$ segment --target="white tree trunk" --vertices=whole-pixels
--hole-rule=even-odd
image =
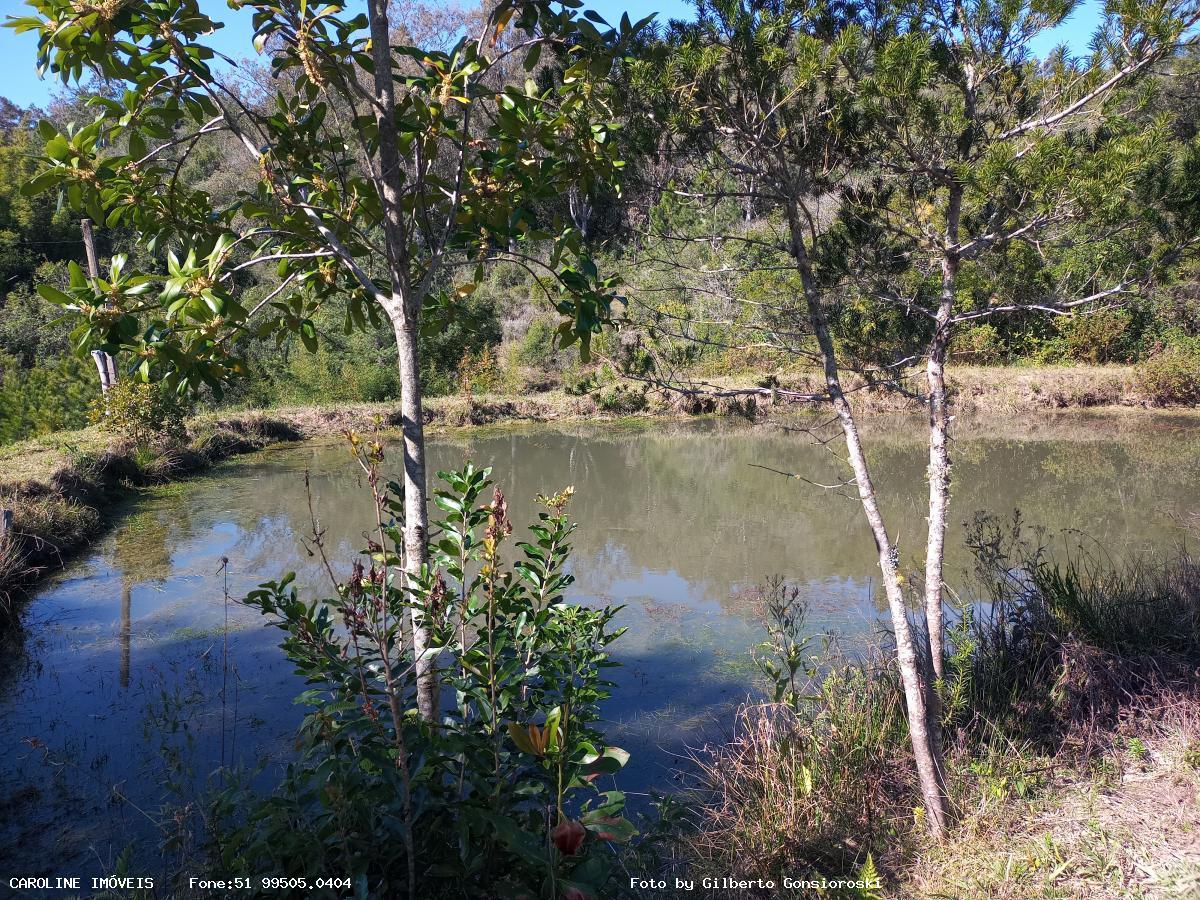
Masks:
[[[107,393],[117,381],[115,361],[112,355],[100,350],[92,350],[91,355],[97,368],[103,393]]]
[[[404,448],[405,570],[410,583],[428,561],[428,516],[422,398],[419,374],[418,327],[406,316],[395,328],[401,385],[401,425]],[[412,635],[417,683],[417,698],[419,714],[427,721],[435,720],[437,714],[438,698],[435,660],[430,650],[429,630],[422,610],[415,606],[411,610]]]
[[[395,99],[387,0],[368,0],[368,10],[374,68],[375,112],[379,133],[378,163],[373,173],[381,198],[391,291],[390,297],[380,298],[390,318],[396,336],[401,393],[402,429],[404,449],[404,534],[406,579],[408,584],[428,561],[428,521],[422,403],[417,342],[421,301],[408,282],[408,237],[401,197],[403,170],[396,140]],[[438,706],[435,660],[429,652],[429,635],[422,611],[413,608],[410,618],[417,679],[417,703],[420,716],[427,721],[435,720]]]
[[[103,393],[107,393],[117,382],[117,371],[114,357],[109,353],[99,350],[92,350],[91,354],[97,367]],[[80,223],[82,236],[84,245],[89,276],[94,279],[99,277],[98,259],[96,254],[91,219],[84,217]],[[105,304],[111,307],[111,301]]]
[[[825,382],[845,438],[848,458],[857,484],[861,505],[876,544],[881,577],[888,603],[895,636],[897,659],[904,689],[911,740],[929,827],[936,838],[944,835],[946,820],[946,802],[939,742],[931,733],[929,725],[928,692],[908,619],[897,566],[896,553],[888,534],[861,442],[852,408],[841,386],[839,367],[822,300],[814,279],[795,209],[791,209],[792,253],[800,273],[811,324],[823,358]]]
[[[944,676],[943,600],[943,571],[950,484],[949,419],[945,374],[949,337],[949,322],[953,305],[953,283],[957,265],[957,259],[948,258],[943,261],[943,292],[935,327],[935,334],[930,344],[926,369],[929,427],[929,459],[927,472],[929,487],[929,515],[925,572],[925,612],[934,677],[939,680]]]
[[[925,570],[925,613],[931,672],[934,683],[929,692],[929,728],[934,741],[941,747],[941,687],[944,677],[944,572],[945,538],[951,479],[949,444],[949,415],[945,375],[954,305],[956,279],[960,261],[957,248],[962,204],[962,187],[956,184],[950,188],[947,207],[947,225],[942,260],[942,281],[934,333],[928,349],[926,371],[929,429],[928,498],[928,523]]]

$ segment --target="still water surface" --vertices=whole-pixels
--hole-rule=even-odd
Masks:
[[[302,710],[291,702],[298,684],[277,646],[279,632],[223,596],[239,597],[261,581],[295,570],[300,586],[326,590],[321,573],[302,543],[310,527],[302,475],[310,471],[314,501],[337,565],[348,567],[365,529],[370,509],[352,460],[341,445],[307,445],[267,451],[131,505],[109,533],[34,599],[0,669],[0,872],[99,875],[131,843],[152,860],[159,808],[171,796],[167,781],[182,781],[185,795],[222,764],[264,765],[264,785],[286,757]],[[632,791],[670,788],[680,756],[728,726],[730,707],[754,689],[749,650],[762,636],[753,591],[765,576],[779,574],[800,585],[811,604],[810,628],[859,641],[882,626],[871,541],[852,492],[821,489],[770,470],[791,472],[825,485],[839,481],[837,459],[801,432],[699,422],[632,429],[609,426],[480,431],[433,441],[430,472],[458,466],[465,457],[493,467],[517,524],[534,518],[533,495],[576,485],[573,602],[625,605],[617,621],[630,630],[615,646],[617,689],[606,710],[609,739],[634,753],[621,783]],[[969,566],[961,523],[978,510],[1023,516],[1054,531],[1073,528],[1120,554],[1144,553],[1186,540],[1185,522],[1200,506],[1200,446],[1194,421],[1143,418],[1131,424],[1079,417],[1033,427],[986,423],[963,427],[957,445],[948,577],[958,580]],[[925,450],[917,429],[877,428],[867,436],[885,511],[906,563],[915,566],[923,550]]]

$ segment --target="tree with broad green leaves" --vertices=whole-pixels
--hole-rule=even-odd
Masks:
[[[412,47],[396,42],[387,0],[368,0],[366,14],[347,18],[339,7],[296,0],[230,0],[231,6],[254,10],[254,49],[270,58],[272,76],[265,96],[251,96],[217,72],[221,55],[205,41],[221,25],[204,13],[198,0],[30,0],[32,15],[9,18],[8,26],[39,35],[38,68],[67,82],[91,72],[119,89],[92,99],[95,120],[59,130],[46,121],[38,127],[45,144],[43,164],[27,190],[58,191],[72,208],[105,225],[127,227],[164,262],[165,271],[136,271],[118,254],[106,276],[90,278],[75,264],[67,291],[42,285],[42,295],[77,313],[76,345],[117,354],[127,374],[187,391],[206,387],[216,394],[243,369],[238,336],[296,333],[309,350],[317,345],[313,312],[333,302],[344,306],[347,329],[387,316],[397,338],[404,452],[404,568],[411,583],[427,563],[427,498],[418,341],[422,328],[439,328],[494,261],[515,262],[532,270],[563,321],[557,335],[563,346],[578,341],[586,358],[590,338],[604,324],[617,279],[601,277],[571,223],[538,221],[537,202],[602,183],[616,185],[622,163],[610,138],[615,114],[606,81],[624,41],[637,30],[625,16],[615,30],[590,11],[583,17],[548,0],[504,0],[488,7],[450,49]],[[231,137],[258,174],[254,184],[222,205],[178,177],[190,154],[216,135]],[[422,609],[411,610],[421,714],[434,718],[434,657]],[[274,266],[277,285],[249,309],[238,300],[244,273]],[[517,63],[530,75],[519,87],[503,77]]]

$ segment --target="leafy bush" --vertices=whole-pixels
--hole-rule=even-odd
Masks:
[[[400,381],[397,367],[386,363],[382,365],[345,367],[349,388],[355,399],[370,403],[382,402],[395,399],[400,396]]]
[[[515,352],[517,361],[523,365],[549,368],[559,355],[553,344],[559,323],[554,317],[542,316],[533,320],[517,344]]]
[[[466,465],[461,471],[438,474],[447,487],[434,493],[434,503],[447,514],[434,533],[432,561],[413,585],[402,585],[401,489],[380,476],[383,447],[351,438],[374,497],[377,516],[367,548],[329,600],[301,600],[290,574],[251,593],[246,599],[286,633],[283,649],[312,686],[301,698],[312,707],[296,737],[300,756],[268,799],[250,803],[243,791],[231,789],[218,801],[216,850],[222,865],[236,871],[346,873],[354,879],[357,896],[595,897],[617,867],[608,843],[630,839],[634,828],[622,816],[624,797],[618,790],[600,791],[598,779],[616,773],[628,758],[624,750],[605,746],[596,727],[598,703],[608,695],[607,648],[621,633],[609,627],[615,610],[568,605],[561,594],[573,579],[566,571],[573,526],[564,513],[573,489],[540,500],[544,507],[514,562],[504,560],[503,547],[512,530],[505,497],[497,488],[485,502],[489,470]],[[417,609],[425,616],[438,651],[442,714],[435,725],[416,715],[415,678],[405,618]],[[313,540],[324,559],[318,527]]]
[[[119,381],[92,403],[91,419],[107,430],[118,433],[132,440],[140,447],[167,441],[179,441],[186,437],[185,419],[190,410],[188,403],[176,393],[168,390],[160,383],[153,384],[125,379]]]
[[[646,410],[649,404],[645,389],[639,390],[630,388],[623,384],[618,383],[600,391],[596,398],[597,406],[603,411],[621,415],[629,415]]]
[[[10,354],[17,357],[21,366],[27,369],[71,355],[70,328],[58,321],[64,316],[61,309],[23,284],[0,299],[0,353]],[[58,275],[61,267],[45,264],[37,272],[39,280],[52,283],[66,277]]]
[[[1060,330],[1065,338],[1068,356],[1076,361],[1097,364],[1128,361],[1131,357],[1132,316],[1126,310],[1105,310],[1072,316],[1060,322]]]
[[[1006,352],[1003,339],[994,324],[987,323],[964,329],[953,337],[951,350],[954,360],[979,364],[993,364],[1002,361]]]
[[[1183,343],[1175,343],[1162,348],[1139,367],[1137,374],[1138,389],[1152,402],[1160,405],[1173,404],[1194,404],[1200,401],[1200,351]]]
[[[465,352],[458,365],[457,373],[459,390],[466,394],[483,393],[493,393],[502,389],[504,382],[504,371],[500,365],[494,348],[486,345],[477,352]]]
[[[423,328],[420,341],[421,363],[421,381],[429,395],[452,394],[459,388],[459,365],[468,354],[478,357],[482,352],[496,347],[501,343],[502,331],[497,310],[493,302],[476,292],[464,300],[456,310],[453,318],[443,319],[431,316]]]
[[[90,361],[71,356],[58,357],[29,368],[23,368],[16,358],[0,353],[0,443],[6,443],[59,430],[81,427],[87,423],[89,403],[99,391],[98,376]]]
[[[1054,365],[1064,363],[1069,360],[1069,349],[1065,339],[1060,335],[1038,341],[1032,345],[1032,352],[1029,358],[1033,363]]]
[[[366,349],[357,349],[366,342],[358,335],[346,346],[323,346],[315,352],[292,352],[283,373],[286,377],[270,392],[275,400],[294,403],[363,402],[378,402],[396,399],[399,395],[399,379],[395,362],[395,347],[388,347],[386,353],[368,356]]]
[[[569,395],[580,396],[596,391],[600,386],[599,374],[595,369],[572,368],[563,374],[563,391]]]

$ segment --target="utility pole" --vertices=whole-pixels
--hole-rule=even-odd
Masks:
[[[117,382],[117,373],[114,356],[100,350],[93,350],[91,354],[97,366],[101,383],[102,393],[106,393]],[[81,229],[86,255],[89,276],[93,279],[99,278],[99,268],[94,243],[91,219],[86,217],[81,220]]]

